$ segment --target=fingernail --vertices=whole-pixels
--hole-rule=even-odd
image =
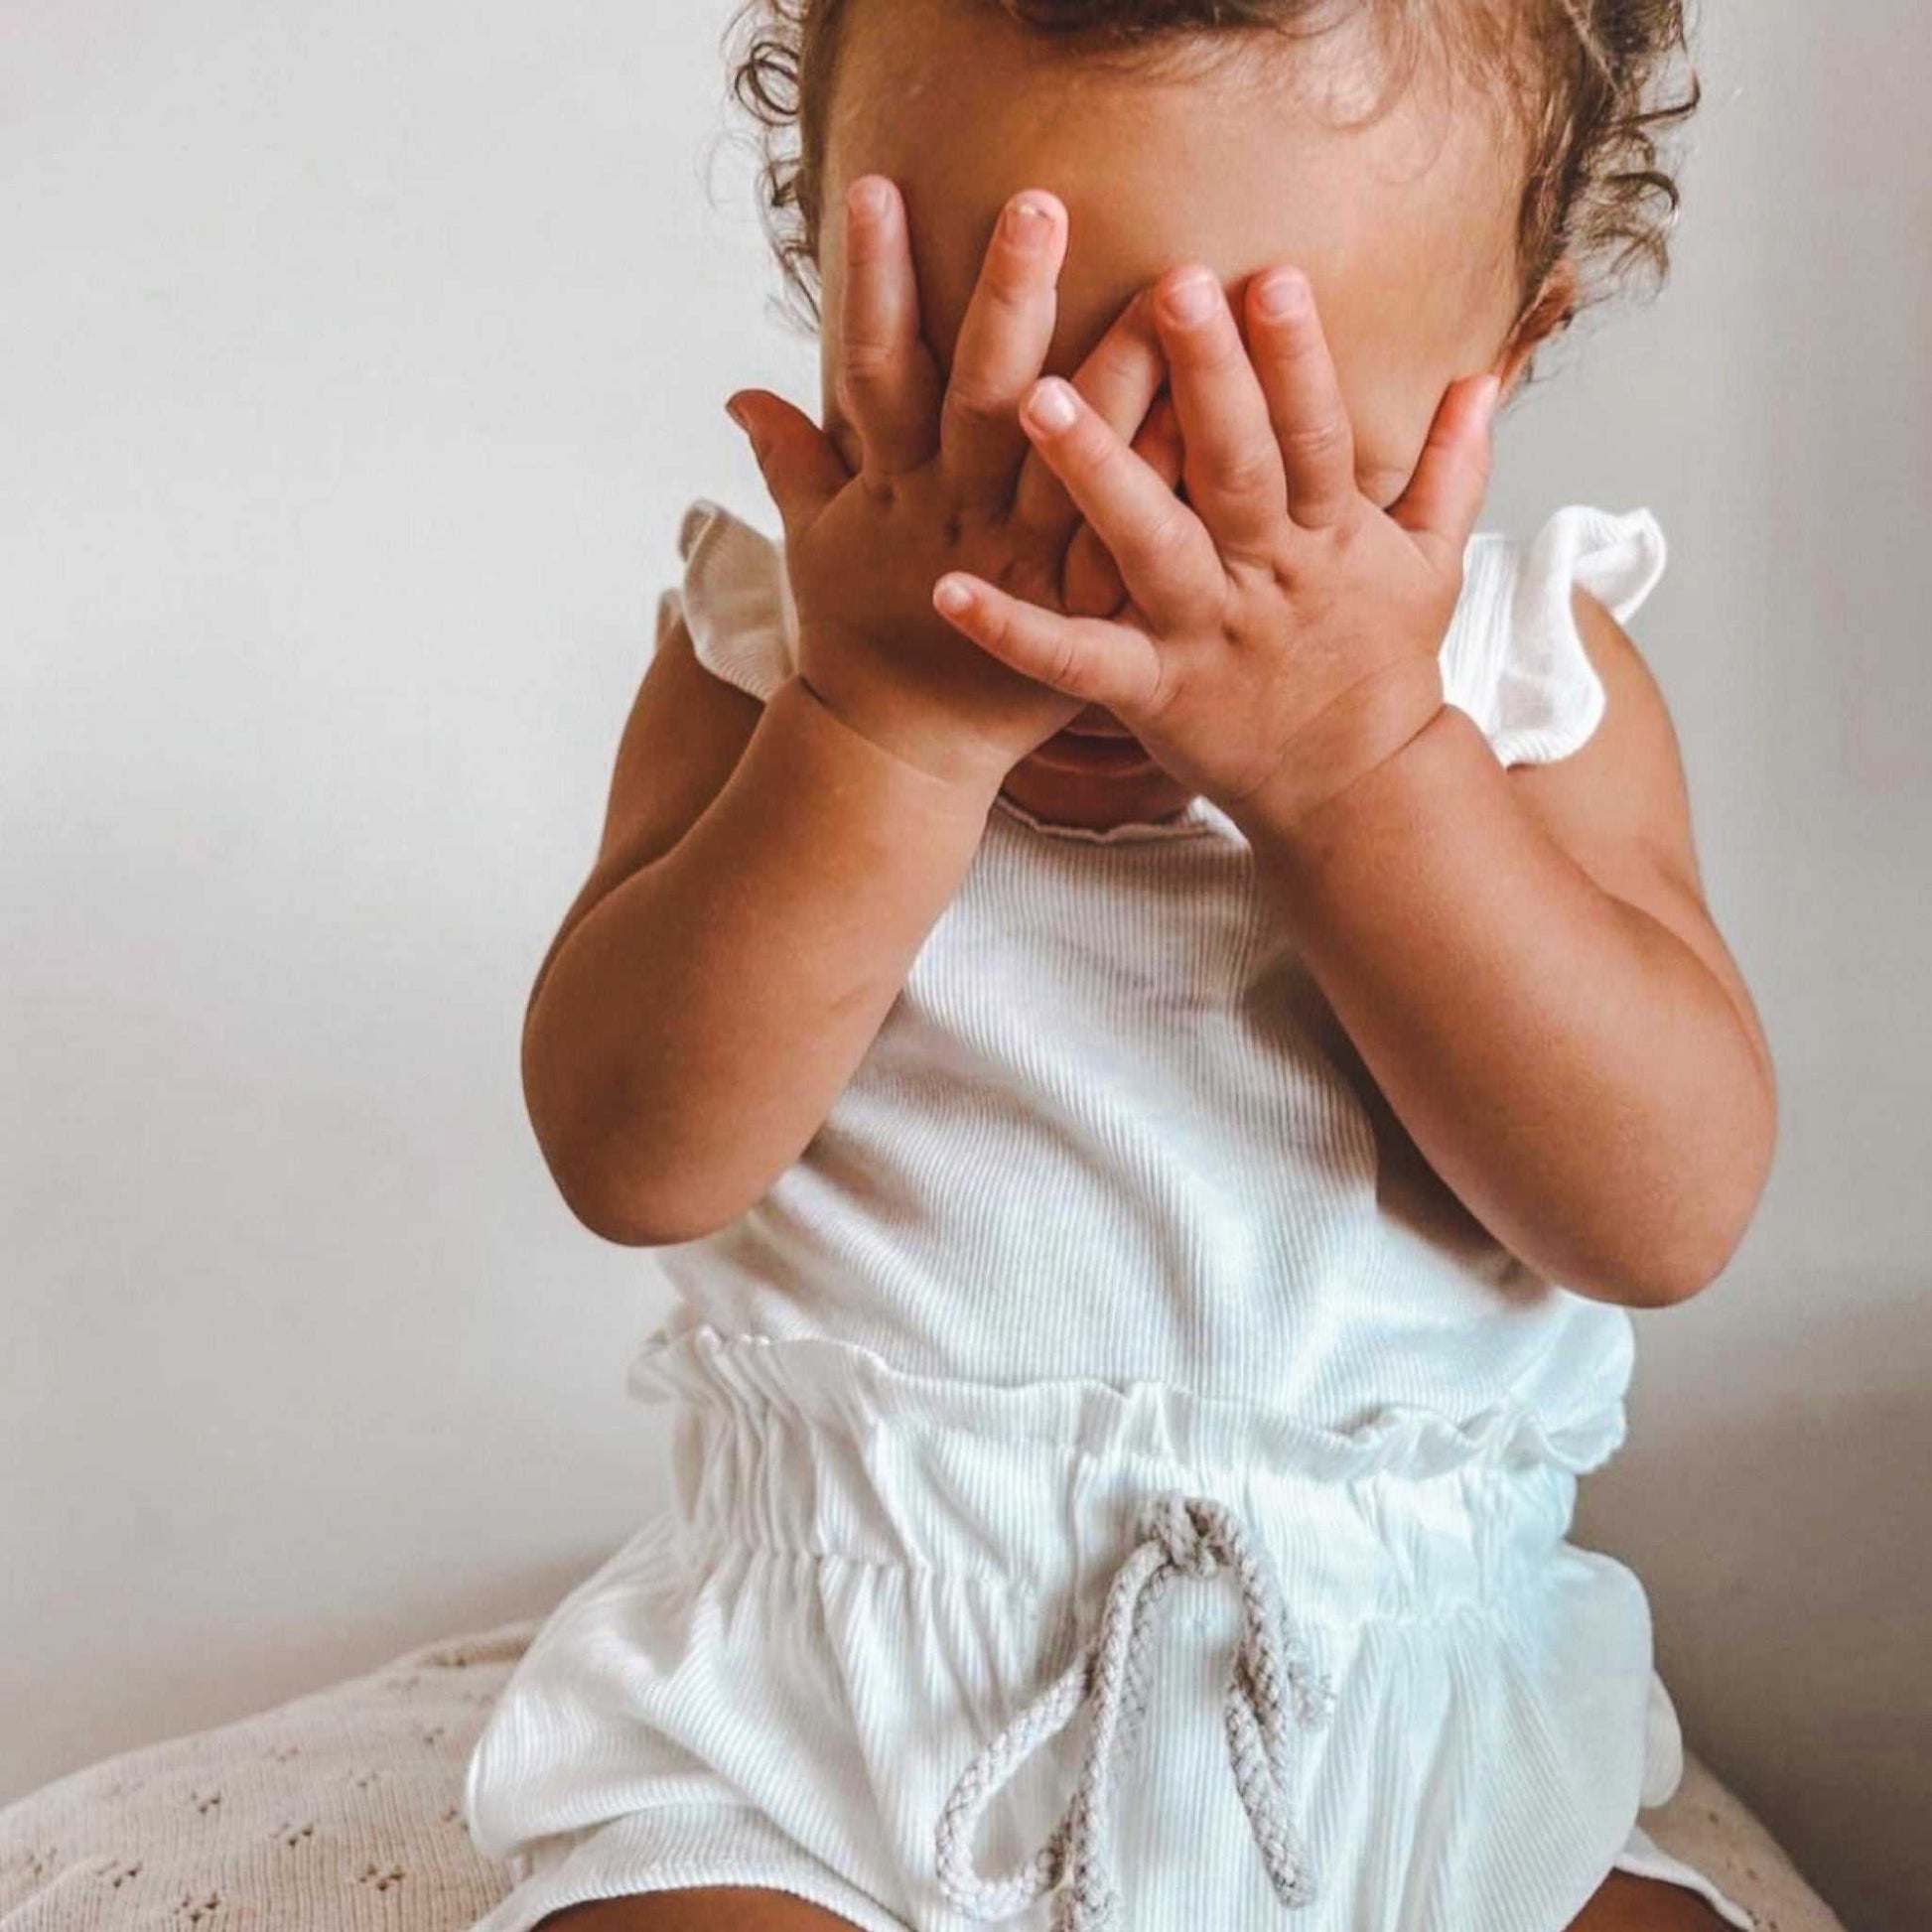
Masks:
[[[1205,320],[1214,308],[1218,287],[1212,275],[1204,270],[1197,270],[1171,285],[1166,292],[1165,305],[1173,319],[1186,325],[1193,325]]]
[[[1052,228],[1052,213],[1048,206],[1024,196],[1010,204],[1005,213],[1005,228],[1009,240],[1021,247],[1033,247],[1045,240]]]
[[[933,594],[934,603],[945,614],[955,616],[962,614],[968,609],[972,601],[970,592],[958,579],[942,578],[935,587]]]
[[[889,194],[883,182],[876,177],[863,177],[852,185],[848,193],[848,207],[851,211],[868,218],[877,218],[884,215],[889,206]]]
[[[1070,388],[1062,379],[1048,378],[1037,385],[1028,402],[1027,409],[1030,419],[1042,430],[1058,432],[1070,428],[1077,418],[1078,409]]]
[[[1306,278],[1299,271],[1284,269],[1270,272],[1259,284],[1256,291],[1257,305],[1263,314],[1277,319],[1306,312],[1310,304],[1310,289]]]
[[[764,449],[757,429],[734,398],[726,404],[727,413],[747,439],[756,462],[762,468]]]
[[[1478,411],[1485,421],[1492,419],[1499,402],[1502,384],[1500,376],[1492,371],[1483,376],[1478,386],[1476,399]]]

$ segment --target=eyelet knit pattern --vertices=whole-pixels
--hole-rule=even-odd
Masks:
[[[502,1865],[476,1850],[461,1807],[461,1770],[513,1663],[526,1648],[534,1624],[524,1621],[420,1646],[366,1674],[229,1725],[152,1744],[65,1775],[0,1811],[0,1932],[454,1932],[489,1908],[510,1883]]]

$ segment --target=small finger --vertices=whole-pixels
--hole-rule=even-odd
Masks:
[[[763,479],[781,518],[788,543],[793,543],[851,480],[851,474],[830,438],[803,411],[769,391],[753,389],[735,392],[725,407],[747,436]]]
[[[1151,314],[1147,290],[1143,289],[1123,308],[1070,379],[1099,416],[1124,439],[1135,439],[1168,378],[1165,358]],[[1036,449],[1029,449],[1015,493],[1012,519],[1016,527],[1055,551],[1070,542],[1080,522],[1079,510]]]
[[[1452,382],[1440,405],[1423,452],[1408,486],[1388,513],[1443,563],[1459,561],[1472,533],[1488,487],[1493,442],[1493,423],[1501,385],[1493,371]]]
[[[1030,436],[1118,566],[1125,585],[1138,606],[1157,625],[1181,624],[1220,604],[1227,580],[1213,538],[1170,484],[1062,379],[1047,378],[1036,384],[1021,414]]]
[[[1288,521],[1282,452],[1275,437],[1266,396],[1219,280],[1207,267],[1196,265],[1162,277],[1155,305],[1185,450],[1184,475],[1189,500],[1224,555],[1271,555]]]
[[[1184,471],[1185,447],[1176,408],[1171,395],[1163,394],[1153,405],[1132,446],[1172,490],[1181,482]]]
[[[1057,314],[1057,285],[1066,250],[1067,222],[1064,207],[1051,194],[1030,190],[1012,198],[1002,212],[957,338],[941,413],[940,443],[947,472],[963,504],[991,512],[1008,508],[1029,446],[1016,418],[1019,404],[1040,372],[1053,338]]]
[[[922,337],[917,287],[902,200],[892,181],[877,175],[857,179],[847,197],[843,298],[841,308],[836,398],[860,437],[865,475],[877,480],[916,468],[930,459],[935,443],[938,372]]]
[[[1260,376],[1285,473],[1289,513],[1297,524],[1311,528],[1332,525],[1352,508],[1357,489],[1352,429],[1309,281],[1299,270],[1284,265],[1258,276],[1249,288],[1248,309],[1255,365]]]
[[[1104,617],[1114,615],[1127,600],[1127,591],[1115,562],[1090,525],[1080,522],[1067,546],[1063,578],[1063,603],[1068,613]],[[1183,448],[1172,399],[1163,394],[1149,413],[1131,447],[1172,489],[1181,477]]]
[[[1105,707],[1131,727],[1136,713],[1148,708],[1159,689],[1159,653],[1152,640],[1134,627],[1091,618],[1067,618],[1029,604],[969,573],[952,572],[938,580],[933,591],[933,607],[964,635],[1017,672],[1063,694]]]

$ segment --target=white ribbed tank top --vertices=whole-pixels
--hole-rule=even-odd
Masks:
[[[1173,818],[1098,831],[1044,824],[1002,794],[960,889],[930,932],[879,1034],[803,1156],[733,1225],[652,1255],[679,1297],[658,1337],[707,1323],[725,1333],[829,1337],[870,1349],[902,1371],[1007,1384],[1060,1378],[1163,1382],[1347,1434],[1402,1411],[1426,1411],[1465,1428],[1541,1434],[1572,1467],[1593,1467],[1621,1444],[1633,1335],[1627,1311],[1549,1282],[1502,1249],[1426,1165],[1258,891],[1249,845],[1227,815],[1199,796]],[[1469,543],[1464,590],[1441,653],[1447,699],[1470,713],[1503,763],[1556,760],[1583,745],[1600,721],[1605,697],[1574,621],[1572,588],[1581,585],[1625,619],[1662,574],[1664,541],[1652,516],[1573,506],[1557,512],[1527,548],[1486,532]],[[658,635],[681,610],[702,664],[762,701],[790,674],[796,621],[778,545],[718,505],[699,500],[683,519],[683,583],[660,602]]]

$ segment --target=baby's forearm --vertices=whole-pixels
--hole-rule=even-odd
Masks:
[[[1290,835],[1258,816],[1246,825],[1261,882],[1372,1074],[1432,1167],[1501,1243],[1553,1280],[1593,1298],[1652,1308],[1688,1299],[1718,1275],[1747,1226],[1769,1169],[1776,1118],[1769,1073],[1729,992],[1696,953],[1656,919],[1601,890],[1519,804],[1473,719],[1449,705],[1408,746]]]
[[[640,1246],[696,1239],[742,1213],[804,1150],[875,1036],[926,935],[959,887],[983,834],[994,788],[942,782],[895,759],[834,717],[795,676],[774,693],[727,783],[678,845],[613,889],[564,940],[533,1003],[524,1035],[524,1082],[533,1124],[556,1180],[575,1213],[607,1238]]]

